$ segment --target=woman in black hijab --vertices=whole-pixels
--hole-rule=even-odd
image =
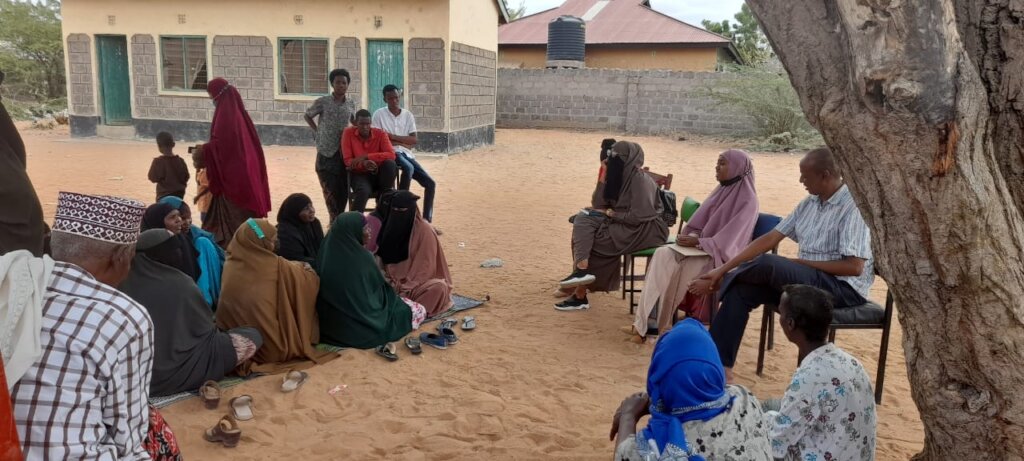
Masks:
[[[309,197],[305,194],[295,193],[286,198],[279,209],[277,217],[278,242],[276,248],[277,254],[288,260],[314,264],[324,235],[322,225],[315,215],[315,210]]]
[[[411,192],[400,190],[391,195],[389,202],[383,205],[387,208],[382,220],[382,227],[377,240],[378,247],[377,254],[385,265],[403,262],[409,258],[409,244],[417,214],[416,201],[420,198]]]
[[[199,279],[201,272],[198,263],[199,254],[191,239],[182,232],[184,224],[179,211],[172,205],[165,203],[157,203],[148,207],[143,215],[142,230],[158,229],[163,228],[174,234],[173,243],[164,242],[163,246],[176,248],[176,250],[167,249],[167,257],[172,258],[171,253],[178,252],[180,260],[173,263],[165,262],[165,263],[183,272],[195,281]]]

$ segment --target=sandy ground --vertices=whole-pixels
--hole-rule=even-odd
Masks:
[[[310,459],[474,460],[481,459],[610,459],[614,446],[607,438],[611,416],[622,398],[643,388],[652,346],[630,344],[617,328],[631,323],[628,306],[617,293],[592,295],[590,311],[567,313],[553,311],[551,290],[571,265],[569,215],[588,203],[597,170],[597,148],[602,138],[616,134],[523,130],[498,130],[497,145],[455,155],[420,160],[439,184],[434,222],[446,232],[442,238],[458,293],[475,297],[491,296],[492,302],[473,312],[481,326],[448,351],[427,350],[415,358],[402,349],[400,362],[388,363],[368,351],[346,351],[339,360],[311,370],[311,380],[295,394],[279,394],[277,377],[259,378],[228,390],[220,410],[205,410],[198,400],[184,401],[163,410],[189,460]],[[66,130],[44,132],[22,129],[29,150],[29,170],[48,219],[52,219],[58,190],[121,195],[151,203],[155,187],[146,180],[147,168],[156,151],[154,143],[69,139]],[[894,325],[882,404],[879,409],[878,460],[906,459],[922,446],[923,430],[910,394],[899,326]],[[643,146],[652,171],[674,173],[673,191],[702,200],[712,190],[716,157],[727,146],[710,142],[683,142],[662,138],[631,138]],[[796,365],[796,351],[779,333],[775,350],[768,353],[764,377],[754,375],[760,314],[756,311],[749,322],[736,371],[740,382],[762,397],[781,396]],[[753,156],[762,211],[784,215],[806,194],[798,183],[797,154],[760,154]],[[311,148],[267,147],[266,151],[273,201],[278,203],[291,192],[304,192],[313,197],[318,210],[325,211],[313,168],[314,156]],[[202,432],[227,411],[226,399],[245,393],[255,396],[256,420],[242,423],[243,439],[238,449],[225,449],[202,440]],[[875,331],[841,331],[836,342],[863,361],[870,376],[875,377],[880,334]],[[482,269],[478,263],[493,256],[504,259],[504,268]],[[885,286],[879,279],[871,293],[874,301],[884,301]],[[348,389],[332,397],[326,391],[338,383]],[[793,255],[796,246],[787,240],[781,253]],[[179,144],[177,152],[184,157],[188,147]]]

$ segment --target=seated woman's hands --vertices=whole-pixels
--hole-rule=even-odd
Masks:
[[[696,247],[699,245],[699,241],[697,237],[688,235],[684,236],[685,235],[679,235],[676,240],[676,244],[680,246],[687,247]]]
[[[635,426],[638,420],[649,413],[650,400],[647,392],[639,392],[630,396],[623,400],[614,415],[612,425],[609,436],[610,440],[614,441],[617,435],[627,435],[625,434],[620,434],[620,427],[624,433],[635,434]]]

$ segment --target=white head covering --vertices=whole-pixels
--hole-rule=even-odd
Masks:
[[[53,230],[77,235],[115,244],[135,244],[138,238],[145,208],[143,204],[134,200],[109,196],[96,196],[67,192],[59,192]]]
[[[18,250],[0,256],[0,341],[8,390],[12,389],[14,385],[42,355],[40,333],[42,326],[42,311],[45,293],[55,262],[48,256],[34,257],[30,251]]]

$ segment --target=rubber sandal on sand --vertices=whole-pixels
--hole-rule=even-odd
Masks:
[[[470,331],[476,329],[476,324],[475,317],[471,316],[467,316],[462,319],[461,329],[464,331]]]
[[[458,322],[458,320],[454,318],[446,318],[440,322],[437,328],[439,330],[447,328],[448,329],[453,329]]]
[[[447,349],[448,344],[447,340],[443,337],[439,335],[431,333],[421,333],[420,337],[420,341],[425,344],[429,345],[437,349]]]
[[[377,355],[379,355],[392,362],[397,361],[399,358],[396,353],[396,349],[393,343],[388,343],[385,345],[377,346],[376,351]]]
[[[210,380],[210,381],[205,382],[199,390],[199,393],[207,409],[216,409],[219,405],[221,397],[219,384],[215,381]]]
[[[248,421],[254,419],[253,397],[249,395],[244,395],[233,398],[229,401],[234,418],[239,421]]]
[[[281,387],[281,392],[288,393],[297,390],[309,377],[308,373],[301,371],[289,371],[284,378]]]
[[[422,352],[422,348],[421,341],[417,338],[413,337],[409,337],[405,339],[405,345],[409,348],[413,355],[420,355]]]
[[[236,420],[230,415],[225,415],[216,425],[206,430],[203,436],[206,441],[214,443],[221,443],[224,447],[231,448],[236,447],[240,441],[241,431],[238,427]]]

